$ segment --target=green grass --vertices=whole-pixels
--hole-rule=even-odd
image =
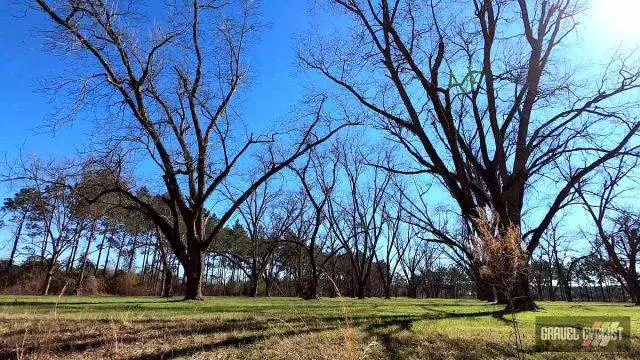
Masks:
[[[218,297],[199,302],[181,302],[179,298],[163,299],[147,297],[41,297],[0,296],[0,358],[97,358],[137,359],[198,358],[206,359],[233,358],[355,359],[454,358],[515,358],[514,334],[510,315],[501,313],[501,307],[473,300],[423,299],[369,299],[360,301],[352,299],[323,299],[319,301],[307,301],[290,298],[254,298]],[[629,351],[614,355],[618,358],[638,358],[640,353],[640,309],[627,304],[613,303],[584,303],[542,302],[540,312],[518,314],[526,358],[602,358],[604,354],[591,352],[567,353],[537,352],[534,342],[535,316],[607,315],[631,317],[632,339]]]

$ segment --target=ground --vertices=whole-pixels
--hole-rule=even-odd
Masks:
[[[175,358],[210,359],[488,359],[516,357],[511,314],[502,314],[501,307],[474,300],[424,299],[370,299],[364,300],[342,299],[302,300],[291,298],[254,298],[218,297],[199,302],[184,302],[179,299],[163,299],[147,297],[31,297],[0,296],[0,359],[170,359]],[[610,315],[631,316],[632,339],[629,348],[613,357],[623,359],[640,358],[640,308],[618,303],[585,303],[541,302],[542,311],[518,314],[518,319],[523,337],[525,358],[583,358],[590,359],[611,358],[611,354],[589,352],[571,353],[539,352],[534,343],[534,322],[536,316],[557,315]]]

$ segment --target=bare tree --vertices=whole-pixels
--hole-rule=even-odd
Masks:
[[[407,232],[407,241],[406,248],[399,260],[402,272],[406,285],[407,296],[411,298],[417,298],[420,286],[424,284],[425,276],[427,271],[431,270],[441,254],[441,245],[437,244],[433,242],[425,241],[418,235],[412,226],[408,226],[406,230]]]
[[[310,152],[300,168],[291,165],[292,171],[296,174],[302,185],[303,193],[301,197],[300,212],[293,228],[295,235],[294,243],[305,250],[309,268],[307,284],[303,294],[304,299],[317,299],[319,282],[322,270],[340,248],[333,246],[329,249],[326,243],[336,239],[331,232],[326,212],[338,180],[338,172],[340,156],[335,145],[331,153],[321,155],[316,152]],[[327,254],[323,254],[324,250],[330,250]]]
[[[529,257],[539,244],[542,235],[558,212],[572,199],[574,186],[596,168],[622,153],[638,150],[634,140],[640,126],[633,112],[637,109],[637,97],[632,92],[638,88],[640,73],[631,58],[616,53],[604,68],[600,77],[565,68],[561,46],[568,44],[585,4],[579,0],[526,1],[470,0],[465,2],[382,0],[330,0],[350,21],[342,33],[332,33],[334,41],[315,38],[303,46],[299,58],[309,68],[317,70],[379,120],[378,125],[416,161],[403,167],[380,165],[391,171],[406,174],[431,174],[437,178],[460,209],[460,213],[476,228],[477,209],[491,207],[498,213],[505,230],[511,223],[521,229],[524,253]],[[551,179],[554,188],[538,222],[529,224],[524,221],[525,198],[531,188],[544,186]],[[521,272],[511,297],[518,300],[517,309],[534,309],[526,272]],[[461,82],[456,81],[454,72],[468,68]],[[567,177],[558,174],[568,168]]]
[[[399,184],[394,184],[395,191],[391,191],[389,195],[393,199],[398,199],[393,205],[390,201],[390,204],[385,210],[385,219],[384,223],[386,228],[384,246],[382,249],[382,256],[376,252],[375,257],[382,284],[385,299],[391,299],[391,289],[402,258],[409,247],[411,243],[411,232],[410,228],[404,229],[402,220],[403,212],[402,200],[399,194],[402,190]]]
[[[353,270],[356,284],[356,296],[360,299],[365,298],[365,291],[369,281],[372,268],[372,263],[375,258],[379,243],[384,232],[385,215],[388,199],[387,190],[392,178],[390,173],[378,168],[372,168],[366,165],[363,156],[355,148],[345,146],[342,150],[340,162],[346,181],[345,196],[340,199],[336,196],[331,198],[327,206],[327,213],[331,226],[331,230],[342,246],[348,257]]]
[[[219,253],[238,264],[240,269],[245,272],[249,280],[249,296],[254,297],[258,295],[258,283],[269,263],[277,247],[277,242],[274,238],[280,232],[279,219],[277,219],[276,208],[282,198],[282,189],[273,187],[272,182],[266,182],[249,196],[247,200],[239,207],[238,211],[247,234],[247,238],[228,245],[232,246],[225,252],[223,248]]]
[[[214,0],[177,2],[176,7],[167,7],[168,16],[159,27],[151,27],[156,21],[140,21],[145,11],[140,3],[99,0],[69,0],[57,1],[35,0],[36,6],[46,14],[54,26],[49,36],[52,40],[52,46],[73,55],[88,71],[76,81],[65,81],[60,85],[69,85],[76,96],[75,101],[67,107],[72,113],[91,100],[107,106],[106,113],[120,122],[110,122],[112,137],[105,141],[109,168],[120,177],[122,160],[111,161],[117,149],[141,149],[157,166],[157,176],[164,188],[163,200],[170,210],[170,216],[164,216],[151,204],[136,195],[134,190],[117,182],[103,189],[94,200],[105,194],[118,193],[127,198],[128,207],[135,207],[158,227],[185,270],[186,280],[185,299],[202,299],[201,284],[204,254],[237,208],[265,181],[312,148],[324,142],[346,124],[333,128],[322,114],[324,99],[317,101],[309,122],[298,118],[284,151],[275,146],[275,134],[264,136],[247,135],[245,141],[238,141],[239,117],[232,107],[236,95],[248,76],[248,69],[244,56],[248,43],[259,27],[255,19],[255,6],[254,2]],[[224,210],[215,227],[205,230],[210,216],[205,206],[254,146],[263,146],[262,153],[267,164],[265,172],[259,176]],[[149,33],[149,39],[139,35]]]
[[[595,241],[593,247],[606,267],[613,273],[636,305],[640,305],[640,279],[638,275],[638,264],[640,252],[640,215],[629,206],[625,207],[620,205],[624,192],[632,190],[628,183],[634,181],[629,179],[629,175],[638,165],[638,158],[621,157],[617,163],[602,167],[599,173],[599,180],[589,188],[585,181],[577,185],[577,191],[584,204],[585,209],[593,221],[596,227]]]

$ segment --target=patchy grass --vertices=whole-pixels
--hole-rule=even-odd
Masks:
[[[164,359],[175,358],[222,359],[477,359],[512,358],[516,356],[510,315],[503,315],[499,306],[471,300],[427,299],[360,300],[346,299],[325,299],[318,301],[307,301],[290,298],[249,298],[227,297],[210,298],[202,302],[181,302],[179,298],[165,299],[146,297],[26,297],[0,296],[0,359]],[[630,352],[614,355],[621,359],[640,358],[640,309],[626,304],[542,302],[542,312],[518,314],[524,341],[526,358],[603,358],[604,354],[588,352],[566,354],[536,352],[534,344],[534,322],[537,315],[609,315],[632,316],[632,338]]]

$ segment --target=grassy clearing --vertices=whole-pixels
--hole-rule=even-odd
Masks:
[[[178,358],[214,359],[374,359],[511,358],[515,356],[510,316],[501,314],[501,307],[473,300],[425,299],[370,299],[362,301],[347,299],[324,299],[316,302],[289,298],[211,298],[203,302],[181,302],[178,297],[170,300],[144,297],[25,297],[1,296],[0,301],[0,359],[100,359],[104,358],[140,360]],[[534,346],[534,323],[536,315],[612,315],[631,316],[633,337],[630,352],[616,355],[620,359],[640,358],[640,309],[625,304],[542,302],[542,312],[519,314],[527,358],[604,358],[602,353],[537,353]]]

